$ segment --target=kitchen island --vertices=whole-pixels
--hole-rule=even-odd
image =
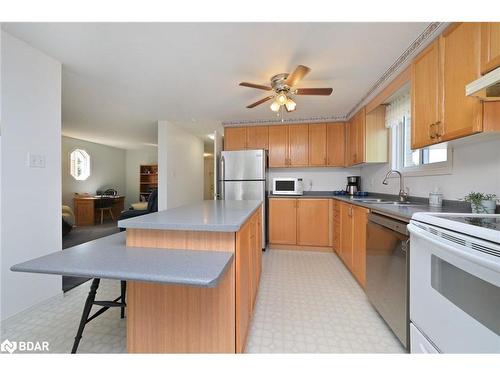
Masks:
[[[186,250],[230,252],[234,255],[230,265],[217,286],[210,288],[137,281],[129,281],[127,287],[127,348],[129,353],[239,353],[244,351],[246,340],[260,279],[261,269],[261,201],[204,201],[195,204],[167,210],[121,221],[117,225],[126,229],[126,248],[150,248],[170,250]]]
[[[126,311],[127,323],[127,349],[129,353],[239,353],[244,351],[261,273],[262,201],[204,201],[199,203],[120,221],[119,226],[128,230],[12,266],[12,271],[94,278],[86,305],[92,306],[100,278],[127,281]],[[90,311],[84,309],[82,320],[85,326]],[[75,337],[75,353],[83,329]]]

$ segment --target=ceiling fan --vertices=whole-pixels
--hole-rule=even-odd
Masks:
[[[286,73],[277,74],[270,78],[270,86],[243,82],[238,85],[242,86],[259,89],[267,91],[274,91],[273,94],[247,106],[246,108],[253,108],[272,99],[274,99],[270,107],[272,111],[276,112],[283,111],[283,107],[289,112],[294,111],[296,107],[296,103],[292,99],[291,95],[319,95],[328,96],[333,92],[333,88],[295,88],[296,85],[303,79],[305,75],[309,73],[311,69],[303,65],[298,65],[294,71],[290,74]]]

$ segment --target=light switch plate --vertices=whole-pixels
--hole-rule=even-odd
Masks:
[[[36,154],[30,153],[28,153],[27,163],[29,168],[45,168],[46,161],[45,159],[45,155]]]

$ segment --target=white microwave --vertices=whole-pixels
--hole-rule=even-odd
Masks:
[[[303,183],[301,178],[273,178],[272,190],[274,195],[303,195]]]

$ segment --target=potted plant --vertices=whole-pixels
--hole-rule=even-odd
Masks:
[[[472,213],[494,214],[496,209],[496,203],[497,199],[495,194],[487,194],[476,192],[471,192],[464,197],[464,201],[469,202],[471,205]]]

